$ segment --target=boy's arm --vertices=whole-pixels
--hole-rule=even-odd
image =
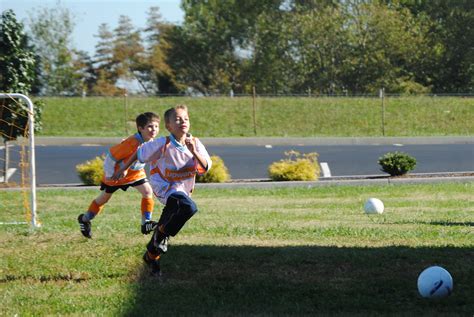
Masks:
[[[137,160],[137,151],[135,151],[127,160],[123,162],[117,171],[112,175],[111,179],[114,180],[118,180],[122,178],[126,175],[126,172],[131,165]]]
[[[160,138],[149,142],[146,142],[139,146],[127,160],[123,162],[122,166],[116,171],[112,177],[112,179],[117,180],[124,176],[129,167],[137,160],[141,163],[147,163],[159,158],[160,154],[160,149],[163,143],[164,138]]]
[[[208,161],[197,149],[196,139],[193,137],[189,137],[191,138],[186,138],[185,143],[187,147],[193,155],[201,167],[206,171],[210,168],[209,167]]]
[[[208,169],[208,163],[200,153],[196,151],[196,152],[193,153],[194,156],[197,160],[200,165],[207,171]]]
[[[115,181],[125,176],[126,172],[120,173],[120,177],[116,176],[117,172],[114,171],[117,165],[120,167],[127,158],[136,151],[136,142],[134,137],[128,137],[112,147],[110,149],[108,153],[108,157],[113,161],[113,164],[108,164],[109,171],[105,174],[107,178]],[[123,170],[126,171],[126,169]]]
[[[114,173],[114,167],[116,162],[113,159],[110,153],[108,153],[105,158],[103,164],[103,168],[106,180],[107,179],[111,179]]]
[[[147,163],[159,158],[161,152],[160,150],[164,143],[165,138],[160,138],[149,142],[144,143],[136,149],[134,153],[126,160],[121,165],[117,171],[113,175],[112,179],[117,180],[126,175],[126,172],[131,165],[137,160],[142,163]]]

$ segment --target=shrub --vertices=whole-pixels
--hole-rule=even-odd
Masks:
[[[319,179],[320,169],[318,161],[318,154],[314,152],[302,155],[296,151],[285,152],[286,157],[288,158],[271,164],[268,169],[269,177],[275,181],[310,181]]]
[[[412,157],[405,153],[395,151],[397,152],[390,152],[386,154],[379,158],[378,163],[382,166],[381,170],[391,175],[392,176],[396,176],[403,175],[410,171],[414,169],[416,165],[416,159]]]
[[[212,164],[212,168],[206,173],[202,175],[196,175],[196,182],[203,183],[220,183],[228,181],[231,177],[226,166],[225,165],[223,160],[219,156],[211,155]]]
[[[103,165],[104,157],[97,157],[92,160],[86,162],[82,164],[79,164],[75,167],[79,177],[85,185],[100,185],[103,175]]]
[[[431,87],[426,87],[419,83],[414,80],[408,76],[404,76],[394,80],[387,88],[392,93],[397,93],[406,95],[415,94],[426,94],[431,91]]]

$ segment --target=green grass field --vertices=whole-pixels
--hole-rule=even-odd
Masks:
[[[151,98],[133,97],[127,99],[121,98],[89,97],[87,98],[45,98],[46,105],[43,114],[43,130],[39,136],[59,136],[76,137],[85,136],[108,137],[119,137],[133,133],[136,129],[134,120],[138,114],[147,111],[153,111],[161,115],[170,107],[182,103],[187,104],[190,110],[193,134],[202,137],[247,137],[251,136],[280,137],[336,137],[381,136],[385,130],[385,136],[459,136],[474,135],[474,98],[452,97],[392,97],[385,100],[384,124],[382,127],[382,103],[380,98],[345,97],[333,98],[281,97],[277,98],[263,97],[256,98],[255,107],[255,122],[253,100],[249,97],[228,98],[222,97],[194,98],[182,97]],[[162,123],[161,128],[163,134],[165,129]]]
[[[80,235],[76,219],[99,191],[89,189],[42,189],[38,191],[38,207],[42,228],[33,232],[20,225],[0,225],[1,250],[0,255],[0,287],[2,303],[1,316],[79,315],[116,316],[195,316],[342,315],[375,316],[387,315],[440,316],[472,316],[474,309],[474,184],[444,183],[437,184],[260,189],[223,189],[197,188],[194,198],[200,210],[171,241],[170,249],[161,262],[164,275],[161,279],[150,279],[140,259],[149,236],[139,234],[139,196],[136,192],[118,193],[93,223],[94,240],[87,240]],[[417,277],[422,270],[431,265],[444,266],[454,278],[454,292],[450,297],[439,300],[422,299],[417,293]],[[19,197],[19,192],[0,190],[0,222],[22,219],[11,207]],[[385,202],[385,213],[379,216],[366,216],[361,208],[368,197],[377,197]]]

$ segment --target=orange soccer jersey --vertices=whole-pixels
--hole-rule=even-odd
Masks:
[[[144,168],[146,165],[137,161],[128,168],[126,176],[117,181],[110,180],[110,178],[114,172],[118,170],[120,166],[123,166],[124,162],[134,154],[138,148],[144,141],[142,137],[138,132],[124,140],[120,143],[110,148],[104,163],[104,176],[102,180],[103,183],[110,186],[118,186],[133,183],[139,180],[146,178],[146,174]]]

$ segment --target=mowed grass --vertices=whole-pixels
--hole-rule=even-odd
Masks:
[[[139,195],[134,191],[117,193],[101,215],[93,221],[93,240],[82,238],[76,222],[77,215],[87,207],[98,191],[89,189],[42,189],[38,191],[38,207],[42,228],[33,232],[20,225],[1,225],[0,230],[2,248],[0,252],[2,315],[35,316],[43,315],[160,316],[210,315],[215,316],[312,315],[344,315],[377,316],[384,315],[471,316],[474,311],[474,184],[446,183],[438,184],[257,189],[217,189],[197,187],[194,198],[200,210],[172,240],[169,250],[162,260],[163,278],[150,278],[141,257],[149,237],[139,234]],[[454,278],[454,292],[450,297],[439,300],[422,299],[417,293],[417,277],[422,270],[433,265],[444,266]],[[22,219],[7,203],[22,199],[17,191],[0,191],[0,222]],[[384,215],[366,216],[361,207],[368,197],[379,197],[385,204]]]
[[[298,97],[258,97],[255,101],[255,109],[252,97],[240,97],[236,98],[216,97],[197,98],[183,97],[148,98],[140,97],[121,98],[89,97],[85,98],[44,98],[46,104],[43,111],[43,130],[39,136],[55,136],[78,137],[85,136],[108,137],[120,137],[135,132],[135,117],[141,112],[152,111],[162,115],[167,108],[179,104],[185,104],[189,106],[193,134],[200,137],[247,137],[251,136],[274,137],[332,137],[382,136],[384,130],[385,136],[457,136],[474,135],[474,98],[458,97],[394,97],[386,98],[384,115],[382,115],[382,102],[380,98],[360,97],[322,97],[318,98]],[[160,129],[165,133],[164,123]]]

